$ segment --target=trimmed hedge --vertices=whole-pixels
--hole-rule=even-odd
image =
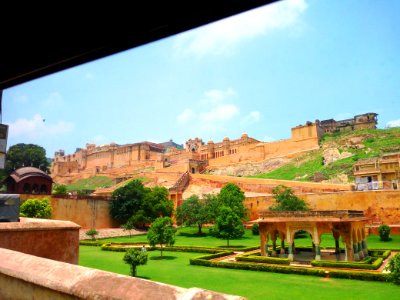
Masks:
[[[212,253],[210,254],[219,253],[225,253],[229,252],[230,254],[234,253],[231,251],[227,251],[216,248],[205,247],[183,246],[164,246],[163,251],[189,252],[206,253]],[[128,246],[133,246],[133,247],[137,246],[143,245],[143,243],[106,243],[101,246],[101,250],[107,251],[124,252],[128,249],[132,247],[125,247]],[[151,251],[156,250],[161,250],[161,246],[156,246],[154,247],[147,247],[147,250]]]
[[[240,255],[236,257],[236,261],[240,261],[251,262],[260,263],[279,264],[286,265],[290,265],[290,261],[288,258],[284,258],[265,256],[260,256],[254,255],[254,253],[245,255],[247,254]]]
[[[82,240],[78,243],[81,245],[90,246],[100,246],[104,244],[104,242],[96,240],[95,241],[91,240]]]
[[[250,270],[257,271],[272,272],[290,274],[294,274],[311,275],[323,277],[325,276],[325,271],[320,269],[300,268],[295,268],[288,266],[267,265],[263,264],[242,263],[218,262],[210,261],[203,258],[194,258],[189,260],[191,265],[196,265],[212,267],[217,267],[235,269]]]
[[[380,257],[378,258],[372,258],[362,262],[335,262],[337,261],[315,260],[311,261],[311,265],[319,267],[340,268],[363,269],[370,270],[375,270],[379,268],[382,264],[384,260]]]
[[[190,259],[190,265],[196,265],[210,267],[215,267],[246,270],[281,273],[288,274],[309,275],[323,277],[341,278],[361,280],[372,281],[387,281],[387,275],[381,273],[361,272],[341,271],[343,270],[327,271],[323,269],[314,268],[316,269],[293,267],[287,266],[267,265],[263,264],[241,263],[219,262],[205,260],[206,256],[204,257],[199,257]]]
[[[371,256],[376,257],[380,257],[384,259],[388,258],[390,256],[391,252],[391,250],[368,250],[368,254]]]

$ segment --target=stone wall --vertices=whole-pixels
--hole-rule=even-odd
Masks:
[[[324,192],[347,191],[351,191],[351,186],[347,184],[335,184],[321,183],[305,182],[282,180],[252,178],[250,178],[211,175],[197,174],[191,174],[190,185],[204,186],[203,185],[215,188],[220,188],[230,182],[238,185],[244,192],[265,193],[272,193],[272,189],[276,186],[282,184],[292,188],[297,193]]]
[[[310,205],[313,210],[360,210],[364,212],[365,216],[369,218],[368,224],[390,224],[392,225],[400,223],[400,191],[366,191],[364,192],[349,192],[327,193],[299,194],[298,196],[306,201]],[[245,205],[249,208],[252,219],[256,219],[258,215],[258,211],[264,211],[275,202],[272,196],[261,196],[259,197],[246,198]]]
[[[198,299],[222,300],[226,299],[237,300],[245,298],[194,288],[188,289],[155,282],[148,280],[120,275],[113,273],[69,264],[42,258],[18,252],[0,248],[0,299],[50,299],[54,300],[65,299],[118,299],[122,300],[143,299]]]
[[[0,223],[0,248],[4,248],[13,250],[42,257],[69,263],[78,264],[79,244],[79,226],[69,221],[61,221],[24,218],[19,222],[14,222]],[[0,283],[1,289],[3,289],[3,285]],[[5,261],[1,260],[3,266]]]

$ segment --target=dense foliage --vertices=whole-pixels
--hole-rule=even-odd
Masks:
[[[93,228],[89,230],[84,233],[91,238],[93,240],[95,240],[97,235],[100,233],[95,229],[94,230]]]
[[[45,172],[48,171],[49,165],[50,165],[48,160],[46,157],[46,152],[44,148],[40,146],[33,144],[28,144],[20,143],[10,147],[7,152],[5,166],[5,170],[8,175],[15,170],[22,167],[35,167],[40,169]]]
[[[52,194],[54,195],[58,195],[62,196],[63,195],[67,195],[67,186],[63,184],[55,184],[54,183],[53,188]]]
[[[223,205],[220,210],[214,227],[212,227],[210,232],[214,235],[219,238],[226,239],[227,241],[227,245],[229,248],[229,240],[242,237],[244,234],[244,227],[242,222],[238,215],[229,207]]]
[[[123,258],[124,262],[130,265],[130,274],[131,276],[136,277],[137,267],[139,265],[143,265],[147,263],[148,257],[148,253],[145,251],[137,249],[132,248],[127,250]]]
[[[303,200],[297,197],[294,193],[292,189],[286,186],[282,185],[278,185],[272,190],[273,196],[276,202],[276,203],[269,208],[272,211],[304,211],[309,209],[307,203]]]
[[[388,281],[390,281],[396,284],[400,285],[400,253],[398,253],[393,257],[391,258],[386,268],[386,270],[390,271],[390,273],[388,273]]]
[[[52,208],[48,199],[46,198],[42,198],[44,199],[29,199],[27,200],[21,205],[20,210],[20,215],[24,217],[36,218],[40,218],[47,219],[51,218],[52,210]]]
[[[223,187],[221,188],[220,192],[217,197],[221,207],[223,206],[228,207],[242,220],[247,220],[247,210],[244,204],[244,198],[245,200],[244,192],[236,185],[232,183],[228,183]]]
[[[175,229],[172,227],[173,223],[171,217],[160,217],[155,220],[152,224],[147,234],[147,238],[151,246],[155,246],[158,244],[160,245],[161,257],[163,253],[163,245],[173,245],[175,242]]]
[[[171,216],[173,212],[173,203],[168,198],[168,190],[164,187],[146,188],[140,180],[134,180],[115,190],[112,194],[109,210],[112,217],[117,220],[125,222],[130,222],[131,225],[138,224],[144,226],[150,223],[159,217],[166,216]]]
[[[207,203],[205,199],[200,199],[197,195],[193,195],[187,199],[177,208],[176,213],[176,218],[178,225],[185,225],[189,226],[196,225],[198,228],[198,234],[201,235],[202,233],[202,228],[203,224],[207,223],[209,219],[208,214]]]
[[[385,224],[383,224],[379,226],[378,230],[380,238],[383,241],[389,241],[390,239],[390,231],[391,231],[389,226]]]

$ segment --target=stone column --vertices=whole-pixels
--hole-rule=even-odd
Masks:
[[[363,240],[362,241],[362,249],[365,257],[368,256],[368,252],[367,243],[365,239]]]
[[[359,243],[355,242],[353,244],[353,256],[355,261],[359,261],[360,259],[359,255],[358,254],[358,244]]]
[[[276,245],[276,238],[272,240],[273,245],[272,246],[272,256],[277,256]]]
[[[281,255],[285,254],[285,242],[283,237],[281,237],[281,245],[280,254],[283,254]]]
[[[288,248],[288,258],[291,262],[292,261],[294,260],[293,249],[293,244],[291,243],[289,243]]]
[[[362,241],[358,242],[358,252],[360,260],[362,260],[364,257],[364,253],[362,247],[362,242],[360,242]]]
[[[265,234],[267,234],[265,226],[261,223],[259,224],[260,238],[260,244],[261,256],[265,256],[266,255],[265,252],[266,239]]]
[[[335,238],[335,250],[336,260],[339,261],[340,261],[340,254],[339,239],[337,238]]]
[[[316,252],[315,260],[321,260],[320,247],[320,245],[319,244],[315,244],[315,254]]]

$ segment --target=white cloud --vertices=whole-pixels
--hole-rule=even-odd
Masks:
[[[400,127],[400,119],[396,120],[388,121],[386,124],[386,128]]]
[[[255,123],[259,121],[261,117],[261,115],[259,111],[252,111],[241,120],[241,123],[244,124],[251,124]]]
[[[186,108],[182,113],[177,116],[177,119],[179,123],[186,123],[191,120],[194,116],[195,115],[191,108]]]
[[[275,3],[234,16],[183,34],[178,36],[175,41],[175,48],[178,53],[186,53],[201,57],[207,54],[221,55],[229,52],[235,45],[244,40],[253,38],[257,36],[266,34],[274,30],[279,29],[286,28],[297,23],[300,15],[304,12],[307,7],[305,0],[287,0]]]
[[[227,88],[226,90],[212,89],[204,92],[204,97],[196,103],[195,108],[186,108],[176,117],[179,124],[190,124],[197,127],[194,129],[202,133],[209,132],[215,132],[223,129],[226,124],[240,114],[240,109],[234,103],[226,103],[230,97],[236,96],[236,91],[232,88]]]
[[[202,122],[208,122],[213,123],[223,121],[227,121],[238,115],[240,111],[238,107],[232,104],[219,104],[210,110],[206,112],[203,112],[199,114],[199,120]]]
[[[64,101],[62,95],[58,92],[52,92],[48,97],[43,100],[41,104],[45,107],[48,108],[58,108],[63,105]]]
[[[74,127],[73,123],[63,121],[59,121],[55,124],[47,124],[45,119],[41,115],[37,114],[30,119],[19,118],[14,122],[9,124],[9,132],[10,138],[22,138],[29,142],[39,138],[48,137],[56,137],[61,135],[72,131]]]

